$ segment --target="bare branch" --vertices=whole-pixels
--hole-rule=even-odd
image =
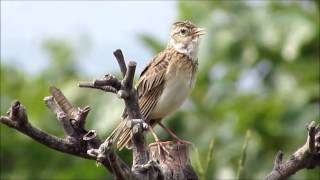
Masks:
[[[283,162],[283,155],[284,155],[282,151],[281,150],[279,151],[278,152],[276,156],[274,164],[274,168],[275,170],[279,170]]]
[[[308,169],[313,168],[317,166],[320,166],[320,144],[315,142],[320,141],[320,134],[319,136],[320,132],[319,124],[313,121],[307,126],[308,132],[307,142],[300,148],[296,151],[288,161],[284,162],[282,162],[283,156],[283,154],[280,150],[277,154],[273,170],[265,177],[266,180],[270,180],[287,179],[298,171],[302,169]]]
[[[1,116],[0,122],[28,136],[38,142],[50,148],[58,151],[76,156],[87,159],[91,159],[96,160],[96,157],[93,157],[86,153],[88,150],[94,148],[100,148],[101,142],[96,135],[95,131],[93,130],[83,132],[78,132],[75,134],[76,129],[71,129],[74,128],[81,129],[79,125],[83,124],[84,126],[84,121],[90,109],[87,107],[79,111],[78,119],[73,121],[80,121],[66,127],[70,129],[66,129],[64,122],[70,122],[66,115],[51,97],[48,98],[45,98],[45,101],[51,110],[55,111],[60,122],[64,125],[65,131],[68,136],[64,139],[49,134],[40,129],[33,126],[27,121],[27,116],[26,111],[22,105],[18,101],[14,101],[11,106],[9,112],[9,116]],[[108,155],[108,159],[109,157],[113,158],[113,161],[104,160],[99,163],[103,164],[111,173],[114,165],[120,164],[122,169],[128,171],[129,167],[112,151]],[[88,132],[87,133],[82,136],[84,132]],[[15,120],[11,119],[14,118]]]
[[[120,90],[117,92],[117,96],[122,99],[125,99],[129,97],[129,94],[126,92],[128,91]]]
[[[70,121],[69,120],[68,116],[60,107],[56,102],[53,97],[54,96],[48,96],[44,98],[45,103],[50,110],[57,115],[57,118],[62,125],[66,134],[69,136],[73,136],[74,132],[75,133]]]
[[[148,125],[141,119],[132,119],[130,122],[132,128],[133,138],[132,136],[133,148],[133,166],[138,165],[146,164],[149,161],[148,150],[146,147],[146,144],[144,134],[143,132],[147,130],[148,129]]]
[[[101,163],[108,162],[112,165],[111,167],[111,171],[114,176],[119,179],[129,179],[128,177],[132,176],[131,175],[131,171],[126,164],[123,163],[123,161],[119,160],[119,158],[114,154],[112,149],[112,145],[111,141],[107,140],[103,143],[102,143],[98,149],[91,149],[88,151],[88,155],[89,154],[97,159],[97,162]]]
[[[128,68],[126,73],[122,82],[124,87],[130,89],[132,88],[133,81],[136,67],[136,62],[130,61],[128,65]]]
[[[28,123],[23,125],[20,124],[7,117],[1,115],[0,122],[10,127],[15,129],[24,134],[30,137],[36,141],[40,143],[58,151],[66,153],[85,158],[90,159],[92,159],[86,153],[81,151],[81,148],[76,148],[75,144],[65,139],[62,139],[52,135],[50,135],[42,130],[32,126],[32,125]]]
[[[26,111],[17,100],[12,105],[7,116],[1,116],[0,122],[30,137],[38,142],[58,151],[87,159],[91,159],[96,160],[99,164],[103,164],[106,169],[112,173],[115,179],[163,179],[167,177],[172,177],[169,179],[198,179],[191,166],[186,145],[172,143],[168,144],[168,149],[171,149],[172,153],[181,161],[180,165],[170,161],[162,161],[159,156],[152,156],[159,153],[156,148],[152,148],[150,152],[146,145],[144,133],[149,127],[144,121],[139,108],[137,90],[133,87],[133,83],[136,67],[136,62],[129,62],[127,68],[121,50],[116,50],[114,53],[124,78],[120,81],[114,76],[109,74],[100,79],[89,82],[80,82],[78,87],[92,88],[114,93],[124,100],[125,104],[125,111],[123,115],[126,119],[128,128],[130,127],[132,135],[133,165],[132,169],[121,160],[113,150],[111,141],[107,139],[103,142],[99,139],[95,130],[85,130],[85,121],[90,110],[89,106],[82,108],[77,108],[72,104],[68,100],[58,88],[52,86],[50,89],[52,96],[45,97],[44,100],[49,109],[56,114],[59,121],[62,125],[67,136],[63,139],[47,133],[31,125],[28,121]],[[163,170],[163,165],[167,167]]]
[[[13,101],[10,108],[7,113],[9,116],[9,117],[11,120],[16,122],[16,123],[21,125],[24,124],[28,123],[28,119],[26,111],[24,107],[23,108],[19,101],[15,100],[16,101]]]
[[[91,110],[89,106],[87,106],[83,108],[78,108],[78,113],[76,115],[75,120],[77,121],[78,125],[80,128],[84,128],[85,122],[86,119],[88,114],[90,111]]]
[[[103,79],[98,79],[91,82],[79,82],[78,85],[80,87],[89,88],[98,89],[107,92],[109,92],[117,94],[117,93],[121,88],[121,83],[115,76],[108,74],[106,75],[105,75]]]
[[[62,110],[54,100],[53,96],[47,96],[43,99],[44,101],[47,106],[53,113],[58,114],[64,111],[62,111]]]
[[[116,49],[118,50],[114,51],[114,53],[113,53],[116,58],[121,71],[123,76],[124,77],[127,71],[126,65],[122,51],[120,49]]]
[[[98,89],[106,92],[117,93],[117,91],[114,87],[108,86],[95,86],[93,82],[79,82],[78,85],[79,87],[86,88]]]
[[[145,127],[147,126],[142,119],[138,103],[138,98],[136,90],[133,86],[133,81],[135,73],[136,66],[136,62],[129,62],[127,67],[124,59],[121,50],[118,50],[113,53],[117,59],[120,68],[124,77],[122,81],[120,81],[111,75],[106,75],[104,79],[100,80],[96,80],[92,83],[80,83],[79,85],[82,87],[98,87],[111,86],[117,90],[117,95],[124,100],[128,124],[133,131],[133,165],[139,165],[146,164],[149,160],[148,153],[148,149],[146,145],[144,134]],[[91,154],[97,154],[97,159],[103,157],[104,160],[107,155],[101,155],[101,149],[105,149],[108,139],[98,149],[90,151]],[[114,167],[113,171],[117,172],[117,166],[112,166]],[[107,150],[102,152],[108,152]],[[95,151],[97,153],[91,153]],[[113,158],[108,158],[111,160]]]
[[[308,139],[307,141],[309,142],[308,145],[309,150],[311,154],[314,154],[316,152],[315,145],[315,138],[316,128],[316,124],[313,120],[307,127],[308,133]]]
[[[121,86],[121,82],[114,76],[109,74],[106,74],[103,79],[99,79],[94,81],[94,86],[111,86],[118,90],[119,90]]]
[[[54,100],[61,110],[71,119],[75,119],[76,114],[78,114],[78,109],[74,107],[64,95],[61,91],[61,90],[53,86],[52,85],[49,89],[51,94],[52,95]]]

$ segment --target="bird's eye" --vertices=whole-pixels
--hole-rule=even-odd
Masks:
[[[180,32],[181,35],[185,35],[187,32],[187,30],[185,29],[181,29]]]

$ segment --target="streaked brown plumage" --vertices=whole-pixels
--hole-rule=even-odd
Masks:
[[[154,57],[148,65],[144,69],[141,74],[138,82],[136,86],[138,93],[140,110],[146,122],[153,127],[166,116],[177,110],[188,96],[190,94],[193,87],[198,64],[197,55],[199,40],[199,36],[203,34],[203,29],[198,28],[188,21],[174,23],[171,33],[171,37],[167,48]],[[112,133],[110,137],[116,143],[118,148],[121,149],[131,141],[131,131],[125,124],[127,119],[124,119]]]
[[[139,105],[143,116],[147,122],[150,121],[149,117],[154,119],[157,118],[162,118],[162,116],[152,112],[154,109],[161,95],[165,88],[166,84],[170,79],[174,79],[178,75],[189,76],[191,77],[186,77],[189,81],[190,88],[192,88],[194,79],[195,73],[197,69],[197,62],[194,62],[186,55],[178,52],[172,48],[168,48],[155,57],[153,61],[148,65],[142,73],[138,82],[136,86],[138,92],[139,100]]]

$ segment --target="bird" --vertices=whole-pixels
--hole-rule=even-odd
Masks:
[[[155,139],[156,143],[162,143],[153,130],[154,126],[159,125],[177,141],[185,144],[188,141],[183,141],[161,122],[164,118],[173,113],[180,107],[190,94],[195,84],[197,69],[198,71],[198,54],[200,39],[201,36],[205,34],[205,29],[195,26],[192,22],[187,20],[188,21],[180,21],[173,23],[170,34],[170,39],[165,49],[153,57],[143,70],[140,75],[139,79],[135,86],[137,90],[139,107],[144,120],[149,125],[149,129]],[[120,123],[107,139],[112,139],[113,144],[117,144],[117,148],[120,150],[127,146],[130,146],[132,134],[130,128],[126,126],[126,116]]]

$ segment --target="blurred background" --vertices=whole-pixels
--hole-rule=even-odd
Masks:
[[[120,76],[120,72],[112,53],[117,47],[122,49],[126,59],[138,61],[138,73],[153,56],[164,48],[168,39],[171,24],[178,20],[190,20],[197,25],[207,29],[207,34],[202,40],[199,55],[199,72],[195,88],[191,96],[179,111],[163,121],[182,138],[193,142],[198,149],[190,149],[192,163],[202,179],[235,179],[239,166],[246,133],[250,130],[242,174],[242,179],[261,179],[272,170],[274,158],[278,150],[284,150],[286,159],[307,140],[305,124],[313,120],[319,121],[319,79],[319,1],[304,0],[298,1],[272,1],[248,0],[243,1],[185,1],[149,2],[141,1],[105,2],[97,1],[93,2],[73,1],[66,2],[52,1],[43,2],[1,1],[1,115],[5,114],[12,100],[19,99],[28,110],[29,119],[35,126],[58,136],[63,136],[63,132],[55,117],[44,105],[42,98],[49,95],[48,86],[54,85],[61,89],[74,104],[83,107],[89,104],[92,109],[87,120],[86,129],[96,129],[101,137],[106,137],[117,124],[124,105],[116,96],[95,90],[77,88],[77,83],[81,80],[90,80],[101,77],[108,72]],[[95,162],[74,157],[47,148],[13,130],[1,125],[1,179],[106,179],[111,179],[110,174],[102,167],[96,167]],[[290,179],[319,179],[320,175],[319,169],[300,171]],[[119,153],[124,160],[131,165],[131,151],[124,150]],[[164,140],[171,138],[157,127],[158,135]],[[208,166],[206,161],[208,154],[211,160]],[[213,148],[209,148],[209,142],[214,142]]]

